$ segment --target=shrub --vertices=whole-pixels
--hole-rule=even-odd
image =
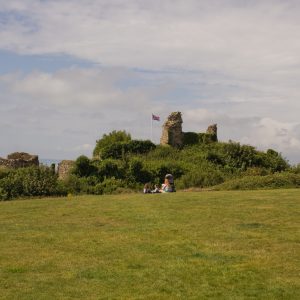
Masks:
[[[144,154],[149,152],[157,147],[152,143],[153,142],[146,140],[147,141],[133,140],[132,141],[126,142],[117,142],[106,147],[102,149],[101,156],[102,159],[112,158],[115,159],[125,159],[125,155],[132,154]]]
[[[183,145],[185,146],[190,145],[194,145],[199,143],[199,134],[198,134],[194,132],[184,132],[183,135]]]
[[[144,168],[143,162],[139,159],[135,158],[130,161],[128,173],[128,178],[129,182],[134,183],[134,182],[141,183],[146,183],[150,181],[152,181],[153,177],[150,171]]]
[[[114,177],[110,178],[106,178],[103,182],[97,184],[94,188],[93,192],[96,194],[111,194],[117,191],[119,189],[117,188],[122,188],[126,186],[126,185],[123,181],[119,179],[115,179]]]
[[[293,167],[288,171],[295,174],[300,174],[300,164],[297,164],[299,165]]]
[[[122,162],[117,160],[111,159],[107,159],[102,161],[97,165],[98,170],[97,173],[99,179],[102,180],[107,177],[113,177],[121,179],[125,177],[125,164]]]
[[[98,177],[96,176],[83,177],[79,177],[74,174],[70,174],[66,179],[59,181],[62,186],[66,194],[93,194],[94,192],[94,188],[100,181]]]
[[[131,141],[131,135],[125,131],[112,131],[112,132],[108,134],[104,134],[101,139],[96,141],[96,145],[94,150],[93,153],[94,157],[97,157],[102,158],[103,150],[104,149],[113,145],[116,143],[124,142],[128,142]]]
[[[196,187],[202,187],[200,188],[213,186],[221,183],[224,182],[224,177],[220,171],[216,170],[193,170],[188,173],[183,175],[177,182],[176,184],[179,189],[185,188]]]
[[[4,178],[9,175],[10,170],[9,169],[4,167],[0,167],[0,179]]]
[[[53,174],[52,170],[48,167],[43,166],[39,167],[31,167],[11,170],[7,176],[0,180],[0,187],[4,196],[8,199],[24,196],[41,196],[60,195],[63,191],[59,188],[57,179],[57,175]]]
[[[89,158],[83,155],[81,156],[80,156],[76,159],[75,164],[73,171],[74,174],[80,177],[87,177],[91,175],[93,175],[97,172],[97,168],[94,166]]]
[[[144,157],[148,159],[149,160],[160,160],[164,159],[168,160],[173,159],[179,159],[181,151],[177,149],[170,146],[165,145],[163,146],[160,145],[158,146],[147,154],[148,155]]]
[[[5,190],[5,188],[4,190],[1,186],[0,189],[0,201],[7,200],[9,199],[8,194]]]
[[[199,140],[198,138],[200,144],[206,144],[214,142],[217,142],[217,136],[216,134],[204,133],[200,133],[198,134],[199,138]]]
[[[263,156],[262,163],[265,167],[269,168],[273,171],[271,172],[279,172],[287,170],[289,168],[289,164],[288,163],[281,155],[281,154],[272,149],[268,149],[267,152],[262,155]]]
[[[217,190],[243,190],[262,189],[285,188],[300,188],[300,174],[282,173],[276,173],[271,175],[263,176],[247,176],[242,178],[234,179],[226,182],[214,188]]]

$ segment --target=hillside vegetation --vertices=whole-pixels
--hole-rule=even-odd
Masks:
[[[217,142],[215,138],[209,138],[209,134],[201,135],[189,133],[186,137],[185,145],[180,148],[154,145],[151,141],[133,140],[130,135],[124,131],[113,131],[97,141],[94,151],[94,158],[91,159],[85,156],[78,157],[71,175],[64,181],[57,180],[57,175],[44,167],[37,170],[30,168],[15,170],[0,170],[0,199],[9,199],[21,196],[41,196],[75,194],[100,194],[123,193],[141,191],[145,183],[159,184],[163,182],[164,177],[168,172],[174,175],[177,190],[192,188],[211,188],[216,186],[216,189],[246,189],[269,188],[300,187],[300,167],[291,167],[287,161],[275,150],[270,149],[265,152],[257,151],[254,147],[233,142]]]

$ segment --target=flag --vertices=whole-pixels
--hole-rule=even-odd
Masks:
[[[160,121],[160,117],[153,114],[152,115],[152,120],[159,121]]]

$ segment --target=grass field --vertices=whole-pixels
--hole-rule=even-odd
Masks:
[[[6,202],[0,202],[0,299],[170,299],[300,299],[300,237],[299,226],[300,190],[282,190],[235,192],[203,192],[149,195],[83,196],[79,197],[25,200]]]

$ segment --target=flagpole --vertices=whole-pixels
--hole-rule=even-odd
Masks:
[[[151,143],[153,140],[153,116],[151,113]]]

